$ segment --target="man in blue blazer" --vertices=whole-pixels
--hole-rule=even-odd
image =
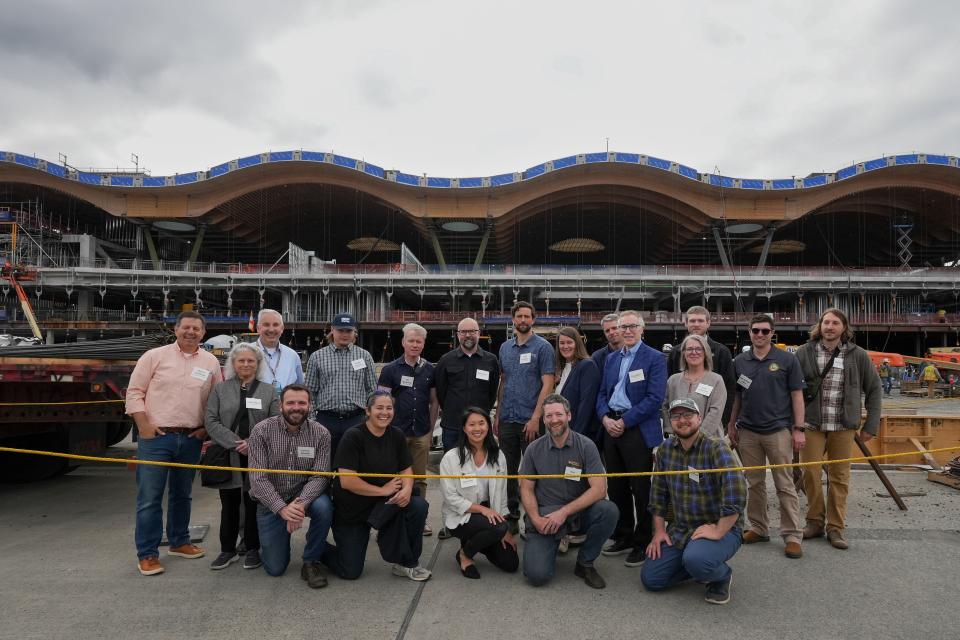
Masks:
[[[666,393],[667,366],[664,354],[642,343],[644,324],[637,311],[623,311],[618,318],[623,344],[619,352],[610,354],[606,359],[601,386],[597,398],[597,415],[603,426],[603,449],[607,471],[611,473],[652,471],[653,449],[662,443],[661,407]],[[625,561],[626,566],[640,566],[645,558],[645,549],[652,537],[652,518],[647,509],[651,484],[649,476],[624,478],[609,478],[608,489],[610,497],[620,510],[620,517],[613,541],[602,551],[606,555],[629,554]]]

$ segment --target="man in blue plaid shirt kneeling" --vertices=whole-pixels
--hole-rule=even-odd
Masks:
[[[646,589],[653,591],[663,590],[690,579],[706,584],[706,602],[723,605],[729,601],[732,570],[726,563],[741,546],[743,515],[747,497],[746,482],[743,472],[736,470],[737,465],[730,449],[723,441],[706,436],[700,431],[701,417],[696,402],[688,398],[676,399],[670,404],[669,415],[674,435],[658,449],[656,471],[684,471],[682,474],[654,476],[652,484],[649,506],[654,521],[654,535],[647,549],[648,561],[642,566],[641,579]],[[730,469],[717,473],[701,473],[702,469]],[[666,518],[671,506],[674,519],[667,525]]]

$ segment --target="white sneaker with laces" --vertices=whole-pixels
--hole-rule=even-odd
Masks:
[[[410,568],[395,564],[392,569],[392,574],[401,577],[406,577],[411,580],[416,581],[426,581],[431,577],[432,573],[427,569],[420,566],[412,567]]]

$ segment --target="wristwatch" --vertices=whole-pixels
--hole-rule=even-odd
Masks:
[[[791,428],[795,431],[805,431],[805,428],[802,426],[794,426]]]

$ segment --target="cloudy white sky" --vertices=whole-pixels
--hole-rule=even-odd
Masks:
[[[299,148],[340,153],[413,173],[459,177],[520,170],[550,158],[605,149],[646,153],[735,176],[774,178],[840,168],[852,162],[896,152],[960,153],[959,1],[933,0],[917,3],[890,0],[721,2],[389,2],[346,0],[319,2],[165,2],[141,3],[2,0],[0,27],[0,148],[55,160],[63,152],[75,167],[129,166],[131,152],[155,175],[196,170],[256,152]]]

